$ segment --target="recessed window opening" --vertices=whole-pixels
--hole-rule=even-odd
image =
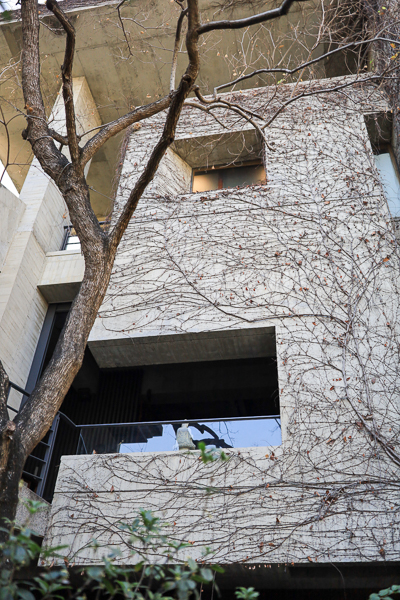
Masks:
[[[71,226],[65,226],[64,229],[65,232],[62,246],[62,250],[70,251],[71,250],[81,251],[80,240],[76,233],[75,229]]]
[[[280,406],[275,334],[272,328],[264,328],[243,335],[240,331],[199,334],[183,339],[160,342],[146,354],[146,347],[140,363],[137,358],[124,368],[100,368],[88,346],[81,368],[75,378],[50,431],[28,458],[24,471],[24,478],[34,490],[47,500],[51,501],[61,459],[63,455],[174,451],[180,449],[178,431],[185,423],[191,437],[191,449],[196,449],[201,441],[211,448],[271,447],[281,445]],[[69,304],[50,305],[26,388],[30,390],[50,360],[68,314]],[[178,362],[167,362],[173,355]]]
[[[260,160],[243,163],[235,163],[231,165],[214,166],[207,168],[195,169],[193,172],[193,178],[192,191],[195,193],[223,189],[239,187],[256,184],[259,185],[265,183],[266,179],[265,168]]]
[[[400,217],[400,181],[399,170],[396,159],[394,155],[392,147],[388,144],[384,144],[374,147],[374,153],[375,163],[378,169],[388,204],[390,212],[393,217]]]
[[[186,420],[195,447],[202,441],[209,447],[232,448],[281,445],[279,396],[276,357],[261,357],[249,359],[224,360],[158,365],[148,365],[138,368],[119,370],[105,370],[100,373],[99,394],[92,404],[85,401],[85,413],[80,416],[86,420],[93,409],[92,422],[102,423],[100,408],[125,404],[132,413],[124,419],[138,424],[111,428],[106,426],[82,429],[78,453],[86,454],[97,453],[168,451],[178,450],[176,436],[177,430]],[[67,399],[63,407],[70,418],[77,417],[76,399],[72,405]],[[128,394],[122,402],[121,393]]]

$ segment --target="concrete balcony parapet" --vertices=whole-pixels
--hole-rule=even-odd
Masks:
[[[84,259],[79,250],[74,250],[50,252],[46,254],[45,266],[38,288],[45,298],[49,303],[60,302],[69,302],[73,300],[78,291],[84,275]]]

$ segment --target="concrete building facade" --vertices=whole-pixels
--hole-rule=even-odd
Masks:
[[[347,106],[330,95],[306,100],[274,123],[265,152],[266,184],[191,194],[188,157],[210,151],[206,138],[230,151],[222,126],[199,115],[183,119],[174,147],[165,158],[121,246],[107,296],[88,343],[99,368],[127,369],[147,365],[252,358],[276,358],[282,444],[269,444],[265,420],[263,434],[254,426],[254,448],[227,450],[228,463],[199,464],[197,453],[158,452],[138,454],[90,455],[63,458],[53,503],[49,539],[61,542],[67,531],[71,542],[71,561],[94,534],[105,544],[121,544],[118,524],[143,506],[149,507],[193,541],[193,555],[199,559],[204,545],[213,548],[217,562],[252,564],[264,569],[266,564],[352,563],[398,559],[396,507],[396,469],[363,429],[362,420],[376,418],[378,431],[394,430],[398,412],[397,377],[386,368],[394,359],[398,306],[393,248],[396,243],[384,195],[374,167],[372,149],[365,121],[356,104],[357,95],[369,95],[368,112],[386,111],[385,104],[373,90],[358,89]],[[157,137],[157,121],[132,134],[125,155],[116,204],[117,208]],[[198,418],[207,417],[190,394],[180,408],[182,418],[194,418],[191,402],[195,403]],[[272,90],[264,89],[245,93],[254,99],[253,110],[262,110]],[[246,125],[221,112],[225,126],[245,137]],[[89,550],[77,554],[83,562],[94,560]],[[386,485],[374,489],[383,468]]]
[[[302,593],[307,598],[331,588],[332,598],[357,597],[395,582],[399,564],[398,422],[399,418],[399,255],[396,227],[397,208],[376,157],[383,155],[390,140],[391,108],[380,88],[356,75],[238,91],[220,95],[225,104],[208,114],[189,105],[184,109],[175,139],[141,201],[121,242],[107,294],[89,339],[84,363],[50,432],[53,454],[45,457],[46,471],[34,464],[44,458],[39,449],[25,469],[28,484],[51,503],[45,541],[53,545],[68,543],[67,560],[80,565],[99,561],[89,543],[94,537],[103,549],[119,547],[123,563],[133,561],[128,538],[121,533],[120,524],[132,520],[141,508],[152,510],[167,524],[170,537],[191,542],[184,555],[201,560],[203,547],[211,548],[210,561],[226,566],[220,587],[228,596],[235,585],[252,585],[266,594]],[[56,186],[32,163],[18,200],[1,188],[1,270],[0,357],[14,383],[30,392],[47,361],[83,275],[84,265],[78,241],[64,241],[69,216]],[[119,154],[118,185],[109,226],[115,221],[163,129],[162,114],[128,131]],[[86,78],[74,80],[76,110],[83,133],[103,122]],[[227,458],[201,463],[198,450],[178,450],[175,439],[178,426],[187,420],[195,442],[204,439],[210,447],[223,448]],[[268,127],[255,126],[248,117],[228,108],[242,103]],[[17,410],[21,395],[13,389],[9,405]],[[250,169],[264,169],[262,178],[248,180]],[[287,103],[299,89],[305,95],[294,104]],[[51,116],[57,122],[61,102],[57,99]]]

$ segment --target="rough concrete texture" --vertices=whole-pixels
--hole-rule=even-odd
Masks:
[[[19,493],[19,500],[16,517],[16,524],[20,527],[28,527],[37,537],[44,537],[47,528],[50,508],[50,504],[44,500],[24,485],[21,485]],[[27,502],[40,502],[42,505],[38,511],[33,514],[30,513],[27,507]]]
[[[73,300],[80,286],[84,272],[84,260],[79,247],[76,250],[51,252],[46,254],[45,265],[38,287],[48,303],[63,302],[68,302]]]
[[[398,529],[392,527],[393,513],[389,505],[398,502],[394,492],[388,497],[376,496],[372,485],[366,482],[353,482],[352,477],[330,484],[330,497],[326,493],[326,483],[316,481],[305,489],[302,470],[294,455],[292,461],[280,447],[227,450],[227,462],[219,460],[205,465],[199,460],[199,451],[63,457],[54,500],[46,542],[53,544],[69,544],[68,559],[79,564],[96,562],[100,555],[86,545],[94,538],[104,548],[100,553],[107,553],[110,547],[122,551],[121,562],[134,562],[132,547],[120,529],[121,524],[132,522],[140,509],[152,510],[168,526],[163,533],[190,543],[180,556],[200,559],[205,547],[212,549],[210,561],[218,563],[297,563],[356,562],[399,559]],[[164,547],[152,556],[153,560],[161,560]],[[379,552],[383,538],[385,554]],[[279,485],[282,480],[289,481],[284,488]]]
[[[7,252],[24,209],[24,204],[11,192],[0,183],[0,211],[1,215],[0,228],[0,270],[4,262]]]
[[[118,525],[131,520],[140,508],[152,509],[170,524],[174,537],[191,542],[190,554],[198,558],[202,546],[211,545],[217,562],[282,562],[379,561],[399,559],[398,435],[399,401],[399,263],[396,239],[374,160],[362,111],[380,113],[388,109],[384,98],[372,86],[355,87],[342,92],[304,98],[281,113],[268,128],[265,147],[246,147],[246,156],[265,154],[266,184],[190,194],[189,168],[177,151],[193,145],[192,157],[206,155],[205,141],[209,135],[212,153],[218,136],[225,147],[251,125],[224,109],[214,112],[219,120],[187,108],[178,129],[175,150],[171,149],[136,211],[118,252],[107,296],[91,335],[89,346],[101,366],[117,366],[123,344],[136,346],[132,360],[140,361],[140,338],[143,347],[159,338],[201,334],[275,327],[283,446],[229,451],[229,461],[202,465],[196,453],[187,456],[174,453],[64,457],[59,472],[47,541],[71,543],[71,558],[87,563],[96,559],[86,545],[95,536],[102,545],[119,545],[125,561],[135,560]],[[163,125],[159,117],[132,134],[121,174],[115,217],[140,173]],[[223,96],[236,103],[247,99],[247,106],[267,120],[293,92],[292,85]],[[323,81],[314,83],[314,91],[333,84]],[[175,350],[166,346],[165,357]]]

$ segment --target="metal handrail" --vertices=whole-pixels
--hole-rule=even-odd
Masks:
[[[194,444],[201,442],[214,445],[219,448],[234,448],[223,439],[219,437],[215,431],[205,424],[225,423],[226,428],[230,422],[248,422],[274,419],[280,428],[279,415],[265,415],[263,416],[233,417],[186,419],[158,421],[127,422],[121,423],[80,424],[75,426],[79,431],[79,437],[84,446],[85,454],[88,454],[84,438],[85,431],[95,431],[104,432],[109,430],[137,428],[137,431],[144,433],[145,428],[158,427],[165,425],[172,425],[176,432],[177,426],[182,426],[183,422],[196,429],[202,434],[209,433],[211,437],[198,440],[193,439]],[[80,454],[78,445],[76,453]],[[68,423],[72,424],[69,418]]]
[[[64,225],[64,235],[61,247],[61,251],[65,250],[67,245],[68,245],[69,238],[71,237],[71,230],[74,228],[72,224],[68,225]],[[109,226],[109,221],[99,221],[99,224],[104,230],[108,224]],[[80,241],[79,238],[75,245],[80,245]]]
[[[223,421],[225,422],[236,421],[246,421],[268,419],[280,419],[280,415],[255,416],[243,417],[224,417],[188,419],[160,421],[125,422],[123,423],[109,423],[87,424],[82,424],[76,425],[67,417],[63,413],[59,413],[61,417],[65,418],[73,426],[78,429],[87,429],[99,427],[118,427],[141,426],[177,424],[188,423],[189,426],[196,423],[211,423]]]
[[[24,389],[10,381],[9,382],[9,386],[23,394],[29,397],[30,397],[30,393],[29,393]]]
[[[61,419],[70,427],[79,432],[79,441],[75,453],[80,455],[79,444],[83,447],[85,455],[88,451],[83,434],[85,430],[137,427],[139,431],[142,427],[166,425],[181,425],[185,423],[197,429],[202,435],[206,432],[211,433],[211,438],[202,440],[194,440],[195,445],[199,442],[210,443],[220,448],[233,448],[224,439],[220,439],[216,433],[204,424],[208,423],[244,421],[249,421],[274,419],[279,424],[280,415],[247,416],[243,417],[223,417],[188,419],[153,421],[129,422],[107,423],[76,424],[66,415],[59,410],[53,424]],[[35,475],[26,471],[23,472],[25,476],[37,481],[39,486],[37,493],[43,492],[49,468],[54,445],[54,440],[57,433],[57,427],[56,425],[51,445],[41,441],[40,444],[44,444],[47,448],[45,457],[43,459],[32,454],[30,458],[42,465],[42,469],[39,475]],[[8,394],[12,388],[29,398],[31,394],[21,387],[10,381]],[[19,410],[6,404],[8,408],[18,414]],[[50,459],[47,455],[50,451]]]
[[[80,428],[80,426],[75,424],[68,416],[63,413],[59,411],[57,414],[59,415],[62,420],[63,420],[73,428],[78,429]]]

